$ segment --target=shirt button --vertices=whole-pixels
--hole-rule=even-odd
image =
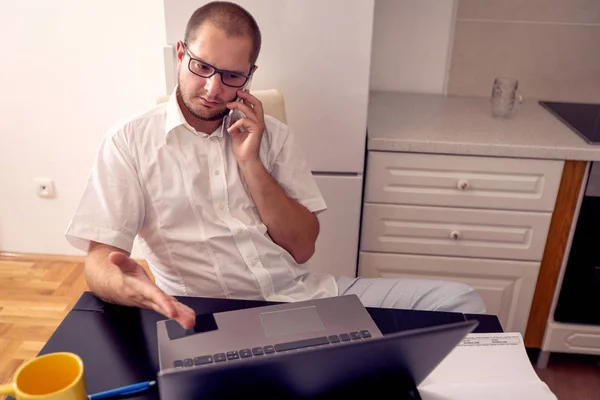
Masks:
[[[253,258],[252,264],[255,268],[259,263],[259,259],[257,258],[256,258],[254,260]]]
[[[220,173],[220,171],[219,170],[215,170],[214,173],[214,175],[219,175]]]
[[[235,230],[235,234],[238,235],[242,234],[243,230],[242,228],[238,228]]]
[[[222,211],[224,210],[225,206],[224,204],[220,204],[218,207],[219,210]]]

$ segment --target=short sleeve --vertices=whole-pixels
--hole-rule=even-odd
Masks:
[[[74,247],[87,252],[90,241],[106,244],[131,252],[134,239],[143,223],[144,215],[144,199],[137,172],[122,130],[107,134],[101,143],[78,204],[66,232],[66,238]]]
[[[306,161],[306,158],[296,142],[292,131],[285,125],[281,124],[280,127],[284,127],[287,134],[284,139],[283,146],[275,158],[272,170],[272,175],[278,182],[289,197],[297,201],[304,206],[310,211],[317,214],[327,209],[327,207],[322,195]],[[282,131],[277,133],[281,135]]]

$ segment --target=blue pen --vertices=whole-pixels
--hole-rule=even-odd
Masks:
[[[88,396],[88,400],[96,400],[107,399],[112,397],[133,395],[147,390],[157,383],[154,381],[146,381],[109,390],[89,395]]]

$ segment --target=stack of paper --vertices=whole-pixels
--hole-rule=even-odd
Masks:
[[[436,368],[418,387],[419,392],[423,400],[510,400],[553,400],[557,399],[544,382],[539,379],[532,366],[525,349],[521,333],[492,333],[490,334],[469,334],[461,342]]]

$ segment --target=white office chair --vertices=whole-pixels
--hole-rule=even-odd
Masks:
[[[267,90],[251,90],[250,93],[262,102],[264,113],[278,119],[282,122],[287,124],[287,120],[284,99],[280,91],[276,89],[271,89]],[[156,101],[157,104],[168,102],[169,96],[159,96]]]

